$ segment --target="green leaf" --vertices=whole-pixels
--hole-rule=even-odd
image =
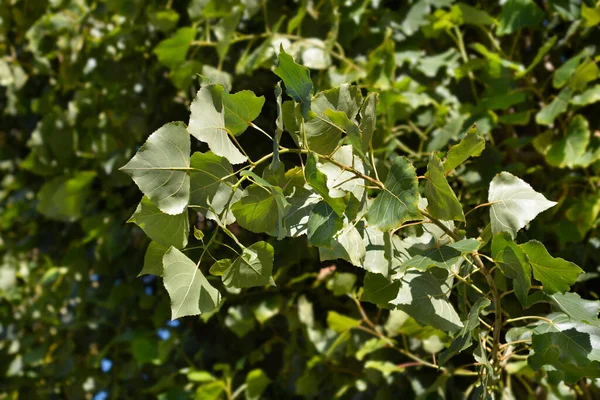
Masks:
[[[246,388],[245,392],[247,400],[259,400],[271,381],[267,375],[263,370],[259,369],[254,369],[247,374],[246,379]]]
[[[559,292],[562,293],[568,291],[572,285],[576,282],[577,277],[584,271],[573,263],[560,258],[555,258],[550,255],[542,243],[532,240],[520,246],[527,255],[533,269],[534,278],[542,283],[545,292],[551,294]]]
[[[345,145],[340,147],[332,156],[332,161],[325,160],[317,165],[319,170],[325,174],[327,178],[326,185],[329,190],[329,196],[336,199],[345,196],[351,192],[357,201],[362,202],[365,191],[365,182],[363,178],[359,178],[356,174],[348,169],[354,170],[362,174],[365,172],[363,163],[358,157],[353,155],[352,145]],[[337,166],[340,164],[348,168]]]
[[[361,297],[361,301],[371,302],[381,307],[387,306],[389,302],[393,300],[397,297],[401,282],[397,280],[391,281],[383,275],[376,273],[367,272],[364,279],[364,289]]]
[[[222,97],[223,107],[225,111],[225,125],[233,135],[238,136],[242,134],[248,127],[260,114],[265,101],[264,96],[257,97],[252,91],[244,90],[233,94],[223,92]]]
[[[273,186],[266,182],[262,182],[268,185],[253,184],[247,187],[242,198],[232,206],[231,210],[238,222],[243,228],[256,233],[274,233],[280,239],[287,235],[284,225],[284,218],[290,206],[285,197],[281,188],[277,186]]]
[[[330,248],[324,247],[319,247],[319,255],[321,261],[343,259],[358,267],[362,266],[366,251],[361,234],[357,228],[351,224],[345,226],[333,240]]]
[[[318,246],[330,247],[333,237],[343,226],[343,219],[338,215],[335,212],[331,206],[324,202],[319,202],[310,212],[307,229],[308,240],[311,245]]]
[[[588,58],[581,64],[577,68],[574,74],[571,78],[569,82],[569,86],[575,90],[579,91],[585,89],[588,83],[597,79],[600,75],[600,69],[597,65],[595,59]]]
[[[541,323],[534,331],[532,338],[532,344],[533,354],[528,357],[528,364],[536,371],[545,367],[551,378],[552,376],[573,385],[583,377],[600,378],[600,328],[591,326],[580,322],[570,320],[563,313],[551,317],[552,323]]]
[[[138,206],[134,213],[127,222],[132,222],[139,226],[152,240],[165,247],[173,246],[179,249],[183,248],[187,245],[190,227],[189,226],[189,220],[187,210],[180,214],[176,215],[171,215],[163,213],[147,196],[144,196]]]
[[[491,204],[490,211],[491,226],[493,236],[499,232],[508,232],[512,238],[516,237],[517,232],[533,219],[540,213],[555,205],[557,203],[548,200],[541,194],[533,190],[530,185],[506,171],[495,176],[490,184],[488,200]]]
[[[595,103],[600,101],[600,84],[594,86],[589,88],[583,92],[579,94],[572,97],[571,102],[572,104],[580,106],[584,106]]]
[[[262,325],[270,319],[275,316],[280,312],[282,305],[282,298],[278,296],[271,296],[256,303],[251,306],[254,316],[258,322]]]
[[[462,206],[447,181],[444,172],[444,168],[440,160],[436,155],[432,153],[427,168],[425,190],[424,194],[428,201],[427,211],[434,217],[443,220],[453,220],[464,221],[465,219]]]
[[[188,204],[190,192],[190,179],[188,172],[190,165],[190,138],[184,124],[180,122],[174,122],[165,125],[153,133],[139,149],[136,154],[121,170],[129,174],[143,193],[149,197],[151,201],[155,203],[162,212],[172,215],[180,214],[184,211]]]
[[[571,87],[566,87],[548,104],[543,107],[536,115],[536,122],[541,125],[552,125],[554,121],[559,115],[563,113],[567,110],[569,101],[574,91]]]
[[[171,299],[172,320],[185,316],[197,315],[203,313],[212,311],[219,305],[221,298],[220,292],[209,283],[196,264],[180,251],[171,246],[164,255],[163,260],[163,281]]]
[[[236,179],[233,173],[233,169],[229,161],[224,157],[220,157],[210,152],[204,153],[196,152],[191,156],[190,165],[192,169],[190,173],[190,193],[189,208],[199,208],[206,217],[213,220],[221,220],[221,216],[227,207],[228,202],[232,204],[236,203],[242,196],[243,192],[237,188],[234,194],[232,186],[236,183]],[[235,218],[230,209],[222,218],[226,225],[235,222]]]
[[[410,257],[405,248],[406,247],[402,240],[396,235],[391,235],[387,232],[383,232],[373,227],[367,226],[363,232],[363,240],[365,247],[365,257],[363,263],[363,268],[369,272],[381,274],[385,277],[390,277],[393,273],[405,261]]]
[[[431,141],[427,144],[426,149],[429,152],[440,150],[446,146],[450,139],[455,138],[461,131],[466,118],[464,114],[453,113],[446,119],[446,123],[440,128],[435,129],[431,134]]]
[[[243,13],[243,8],[239,6],[235,6],[229,8],[227,13],[220,19],[220,21],[212,26],[213,31],[217,37],[216,49],[220,59],[223,60],[226,56],[231,44],[232,39],[233,39]]]
[[[543,58],[552,48],[556,44],[558,37],[554,36],[546,41],[544,43],[538,50],[536,55],[534,59],[525,71],[516,75],[519,77],[525,76],[532,71]]]
[[[183,27],[176,31],[173,37],[163,40],[154,48],[153,52],[157,57],[160,63],[168,67],[174,67],[178,64],[183,63],[186,59],[187,52],[196,35],[196,29],[192,27]]]
[[[567,167],[572,168],[576,166],[585,152],[590,140],[590,134],[588,121],[581,115],[576,115],[570,122],[567,128],[566,136],[557,141],[553,141],[546,155],[546,161],[553,166],[562,168]]]
[[[231,260],[229,259],[222,259],[214,262],[212,266],[210,267],[209,272],[211,275],[216,276],[223,276],[223,275],[227,269],[231,266]]]
[[[385,183],[385,188],[377,197],[369,209],[367,215],[367,219],[370,224],[385,232],[400,227],[405,221],[414,220],[418,220],[422,218],[418,210],[417,206],[419,194],[417,178],[415,168],[407,158],[403,157],[396,157]]]
[[[354,151],[361,159],[366,160],[365,152],[369,149],[364,147],[363,146],[363,138],[358,126],[348,118],[344,112],[327,109],[324,113],[331,121],[334,124],[347,135],[348,141],[351,144]]]
[[[338,333],[342,333],[352,328],[359,326],[361,322],[360,320],[354,319],[338,313],[334,311],[329,311],[327,317],[327,323],[330,329]]]
[[[568,60],[562,65],[556,69],[553,75],[553,86],[558,89],[562,87],[567,84],[574,75],[576,70],[579,65],[581,60],[587,56],[587,51],[583,51],[578,54],[572,57]]]
[[[388,378],[394,373],[403,373],[405,370],[405,368],[397,366],[397,365],[389,361],[384,361],[370,360],[365,363],[364,368],[367,369],[374,369],[380,372],[384,377]]]
[[[351,293],[354,288],[357,278],[355,274],[349,273],[342,273],[336,271],[327,281],[326,287],[336,296],[342,296]]]
[[[464,24],[481,25],[490,25],[495,23],[495,20],[485,11],[475,7],[469,5],[464,3],[458,3],[452,6],[452,10],[456,7],[460,11],[461,19]]]
[[[220,381],[215,381],[217,382],[212,382],[199,386],[196,391],[196,400],[218,400],[222,398],[221,394],[225,391],[225,386],[224,382]]]
[[[600,327],[600,324],[598,318],[598,314],[600,311],[600,301],[596,300],[587,300],[583,299],[576,293],[565,292],[567,293],[555,293],[547,296],[551,303],[569,316],[572,320],[584,322],[588,324]]]
[[[492,257],[504,275],[513,280],[515,295],[523,307],[527,307],[528,302],[527,299],[528,293],[531,286],[531,268],[525,252],[514,242],[508,232],[500,232],[493,237],[492,242]]]
[[[581,16],[584,22],[584,26],[591,27],[600,24],[600,6],[593,7],[589,7],[584,3],[581,10]]]
[[[413,250],[417,255],[404,262],[403,267],[409,268],[413,268],[424,271],[433,266],[452,271],[452,268],[461,257],[463,254],[470,253],[476,250],[482,245],[477,239],[470,238],[472,239],[464,239],[454,243],[425,250]]]
[[[499,17],[499,22],[496,33],[499,36],[515,33],[520,29],[526,27],[533,27],[540,26],[544,17],[544,12],[531,0],[508,0],[503,7]]]
[[[377,102],[379,97],[379,93],[370,93],[365,100],[360,111],[360,121],[359,128],[362,133],[362,144],[363,148],[367,149],[370,145],[376,128],[377,117],[376,112]]]
[[[368,355],[380,349],[387,347],[390,344],[386,340],[379,338],[373,338],[366,341],[355,354],[357,360],[361,361]]]
[[[37,211],[51,219],[68,222],[72,222],[78,219],[82,216],[86,202],[90,194],[93,182],[96,177],[96,172],[90,171],[81,171],[76,173],[71,177],[65,176],[57,177],[44,184],[37,195],[39,202],[37,206]]]
[[[235,259],[228,269],[224,273],[222,278],[225,285],[229,287],[241,288],[266,285],[270,283],[273,268],[274,254],[274,250],[271,245],[263,241],[259,241],[246,248],[244,248],[241,255]]]
[[[329,190],[327,186],[327,176],[317,168],[317,164],[318,156],[314,153],[309,153],[307,157],[306,165],[304,171],[306,182],[324,199],[339,216],[342,216],[346,206],[346,204],[343,198],[332,198],[329,194]]]
[[[484,297],[480,297],[472,307],[469,313],[467,320],[463,322],[464,326],[457,335],[448,348],[439,355],[439,364],[442,365],[446,364],[449,359],[471,346],[473,338],[477,339],[478,332],[478,328],[480,324],[478,319],[480,312],[491,304],[490,300]]]
[[[281,44],[276,66],[273,71],[278,76],[283,80],[287,94],[297,102],[301,104],[303,119],[307,119],[308,113],[311,108],[311,96],[313,85],[308,68],[295,63],[292,57],[284,51],[283,46]]]
[[[479,135],[477,130],[474,126],[464,136],[460,143],[451,147],[444,162],[444,168],[445,172],[448,172],[460,165],[470,157],[478,157],[482,152],[485,147],[485,139]]]
[[[401,285],[398,295],[395,299],[389,302],[398,308],[412,316],[415,320],[424,325],[430,325],[437,329],[453,332],[460,330],[463,326],[459,316],[451,303],[447,298],[451,286],[448,282],[448,272],[437,268],[432,268],[424,272],[413,270],[408,270],[404,276],[400,279]]]
[[[256,329],[256,325],[251,313],[249,307],[245,305],[235,306],[229,307],[227,315],[225,318],[225,325],[240,339],[244,337],[249,333]]]
[[[199,140],[208,144],[212,152],[219,156],[224,157],[233,164],[244,163],[247,159],[234,144],[229,137],[231,133],[225,124],[225,114],[222,97],[224,89],[221,85],[207,85],[200,89],[190,107],[191,112],[188,127],[188,131]]]

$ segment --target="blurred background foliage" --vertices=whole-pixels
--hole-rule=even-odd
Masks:
[[[328,311],[350,312],[354,304],[346,295],[363,276],[344,262],[320,263],[314,249],[307,250],[303,239],[269,240],[275,247],[275,288],[229,293],[219,312],[170,322],[169,295],[154,276],[139,277],[148,240],[140,229],[126,222],[140,200],[140,192],[119,169],[151,132],[167,122],[188,119],[188,107],[203,80],[222,84],[234,91],[248,89],[268,99],[257,125],[274,129],[275,109],[273,90],[278,78],[270,71],[280,45],[309,68],[317,91],[347,82],[380,94],[375,152],[383,161],[395,154],[407,155],[418,167],[425,167],[429,152],[448,148],[475,122],[489,142],[483,155],[459,170],[455,190],[462,203],[475,206],[486,201],[488,184],[495,174],[506,169],[560,204],[541,216],[518,236],[542,240],[551,253],[579,264],[586,272],[574,289],[583,297],[597,300],[600,238],[598,234],[600,134],[599,4],[589,0],[525,0],[457,2],[450,0],[418,0],[403,2],[376,0],[200,0],[182,1],[2,0],[0,8],[0,399],[249,398],[321,398],[388,399],[399,393],[421,398],[461,398],[470,381],[460,376],[438,375],[435,370],[392,368],[403,359],[398,353],[382,353],[381,361],[366,366],[357,359],[358,339],[344,346],[331,346],[337,335],[326,326]],[[402,314],[384,311],[378,318],[390,336],[396,335],[424,353],[438,353],[448,339]],[[540,395],[561,398],[600,396],[597,383],[574,387],[548,385],[543,375],[525,367],[514,369],[514,398]],[[271,143],[255,140],[256,131],[238,139],[251,156],[270,152]],[[481,218],[481,228],[487,224],[485,211],[475,211]],[[253,235],[238,228],[237,235]]]

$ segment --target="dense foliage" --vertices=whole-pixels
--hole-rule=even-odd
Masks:
[[[600,395],[599,240],[600,92],[598,60],[600,5],[588,0],[517,0],[458,3],[451,0],[417,0],[412,2],[309,0],[283,2],[242,0],[141,1],[11,0],[0,3],[0,170],[0,398],[214,398],[379,398],[593,398]]]

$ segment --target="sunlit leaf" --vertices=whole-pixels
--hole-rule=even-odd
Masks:
[[[506,171],[496,175],[490,184],[488,200],[491,204],[490,211],[492,234],[496,234],[499,232],[508,232],[514,239],[519,230],[532,220],[540,213],[555,205],[557,203],[548,200],[541,194],[533,190],[530,185]]]
[[[434,217],[443,220],[453,220],[464,221],[465,217],[461,205],[449,184],[448,183],[444,174],[444,168],[439,158],[435,154],[431,154],[425,177],[426,181],[425,186],[425,196],[428,201],[427,211]]]
[[[96,177],[96,172],[90,171],[81,171],[71,176],[57,177],[44,184],[37,195],[39,202],[36,209],[42,214],[48,218],[56,220],[70,222],[79,219],[83,214],[84,208],[92,187],[93,182]]]
[[[311,98],[313,85],[308,68],[295,63],[292,57],[283,50],[283,46],[281,46],[278,57],[277,66],[272,71],[283,80],[287,94],[297,102],[301,104],[302,114],[305,120],[311,107]]]
[[[241,255],[235,259],[227,270],[223,274],[223,283],[227,286],[238,288],[242,288],[256,286],[263,286],[270,283],[273,268],[274,252],[273,246],[263,241],[259,241],[246,248],[244,248]]]
[[[190,138],[184,124],[180,122],[173,122],[165,125],[150,135],[145,144],[141,146],[136,154],[121,170],[129,174],[143,193],[149,197],[151,201],[155,203],[161,211],[172,215],[181,214],[188,204],[190,192],[190,179],[188,173],[190,166]]]
[[[531,267],[525,253],[512,239],[508,232],[500,232],[493,237],[492,242],[492,257],[504,275],[513,280],[515,295],[523,307],[526,307],[528,303],[527,297],[531,284]]]
[[[533,270],[534,278],[542,283],[545,292],[549,294],[560,292],[561,293],[568,291],[572,285],[576,282],[577,277],[584,271],[573,263],[560,258],[556,258],[551,256],[546,249],[543,244],[535,240],[532,240],[520,246],[526,254]]]
[[[164,255],[163,260],[163,281],[171,299],[172,320],[185,316],[196,315],[206,312],[210,312],[219,305],[221,298],[220,292],[209,283],[196,264],[180,251],[171,246]]]
[[[464,239],[455,243],[432,248],[425,250],[418,250],[412,251],[415,255],[404,263],[403,266],[413,268],[424,271],[433,266],[451,271],[453,267],[463,254],[470,253],[478,249],[482,243],[476,239]]]
[[[138,206],[134,213],[127,222],[131,222],[137,225],[154,241],[165,247],[173,246],[180,249],[187,246],[190,227],[189,226],[189,220],[187,211],[177,215],[171,215],[163,213],[147,196],[144,196]]]
[[[368,222],[383,231],[388,231],[400,227],[405,221],[412,220],[418,220],[422,218],[417,208],[418,198],[418,184],[415,169],[411,162],[406,157],[396,157],[385,183],[385,188],[377,197],[369,209],[367,215]]]
[[[207,85],[200,89],[190,107],[191,112],[188,130],[191,134],[199,140],[207,143],[214,154],[224,157],[233,164],[244,163],[247,159],[234,144],[229,136],[231,133],[225,125],[225,113],[222,99],[223,87],[219,85]]]

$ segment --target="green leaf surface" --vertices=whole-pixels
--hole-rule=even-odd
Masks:
[[[576,115],[570,122],[567,129],[566,135],[559,140],[553,141],[546,155],[546,161],[553,166],[562,168],[567,167],[572,168],[578,165],[590,141],[590,133],[588,121],[581,115]]]
[[[552,324],[546,323],[540,324],[534,331],[532,338],[532,344],[533,354],[528,357],[528,364],[536,371],[543,367],[547,370],[549,374],[555,376],[569,384],[574,384],[583,377],[600,378],[600,328],[575,321],[571,321],[565,314],[552,315]]]
[[[266,185],[253,184],[247,187],[243,196],[240,200],[233,205],[231,209],[237,221],[243,228],[256,233],[272,233],[280,239],[288,235],[284,226],[284,218],[290,206],[285,197],[281,188],[277,186],[272,186],[268,182],[263,181]]]
[[[301,104],[303,119],[307,119],[308,113],[311,108],[311,98],[313,86],[309,69],[294,62],[292,57],[283,50],[283,46],[281,46],[277,60],[277,65],[272,71],[283,80],[287,94],[297,102]]]
[[[336,296],[342,296],[351,293],[354,288],[357,278],[355,274],[351,273],[338,272],[336,271],[327,281],[326,287]]]
[[[334,124],[347,135],[347,141],[351,144],[354,151],[361,159],[366,160],[366,151],[368,151],[368,147],[363,147],[363,140],[361,131],[359,129],[358,125],[351,121],[344,112],[327,109],[324,113],[331,121]]]
[[[503,6],[502,10],[499,17],[499,23],[496,32],[497,35],[501,36],[514,33],[525,27],[534,27],[540,25],[544,17],[544,12],[538,7],[534,1],[530,0],[508,0]]]
[[[171,304],[172,320],[185,316],[197,315],[211,311],[217,307],[221,300],[221,296],[218,290],[209,283],[196,264],[180,251],[171,246],[163,256],[163,281],[171,299]]]
[[[190,179],[188,172],[190,165],[190,138],[184,123],[174,122],[165,125],[153,133],[139,149],[136,154],[121,170],[129,174],[143,193],[149,197],[151,201],[155,203],[162,212],[172,215],[180,214],[184,211],[188,204],[190,192]]]
[[[529,290],[531,286],[531,267],[525,253],[513,240],[508,232],[500,232],[493,237],[492,242],[492,257],[504,275],[513,280],[515,295],[523,307],[527,307],[528,302],[527,298]]]
[[[145,254],[143,267],[138,276],[138,277],[149,274],[151,275],[162,276],[163,274],[163,265],[162,260],[164,255],[168,249],[167,247],[163,246],[156,242],[152,241],[149,245],[147,249]]]
[[[36,209],[47,218],[60,221],[71,222],[81,218],[83,215],[87,199],[90,194],[93,182],[97,175],[94,171],[80,171],[71,176],[65,176],[57,177],[44,184],[37,195],[39,201]]]
[[[551,126],[556,118],[567,110],[569,102],[574,91],[571,87],[566,87],[548,104],[543,107],[536,115],[536,122],[541,125],[546,125]]]
[[[541,194],[533,190],[530,185],[506,171],[495,176],[490,184],[488,200],[491,204],[490,209],[491,228],[494,235],[500,232],[508,232],[512,238],[516,237],[517,232],[533,219],[540,213],[555,205],[557,203],[548,200]]]
[[[224,157],[233,164],[239,164],[245,162],[247,159],[234,144],[229,136],[232,132],[226,127],[225,120],[225,114],[222,97],[223,97],[224,88],[219,85],[208,85],[203,87],[199,90],[190,107],[190,120],[188,126],[188,132],[201,141],[207,143],[214,154]]]
[[[480,247],[481,243],[476,239],[470,238],[472,239],[464,239],[455,243],[429,249],[423,251],[419,250],[416,251],[416,255],[408,260],[403,265],[403,267],[410,268],[414,268],[421,271],[424,271],[431,267],[436,267],[452,271],[452,268],[461,257],[463,254],[470,253],[476,250]]]
[[[553,75],[553,86],[557,89],[561,88],[568,83],[573,76],[582,59],[587,56],[587,52],[584,51],[572,57],[561,65],[560,67],[556,69]]]
[[[387,232],[383,232],[373,227],[367,226],[363,232],[363,240],[365,247],[365,257],[363,263],[363,268],[372,273],[381,274],[385,277],[390,277],[394,271],[398,269],[410,256],[405,247],[406,247],[402,240],[396,235],[391,235]]]
[[[555,293],[547,296],[550,302],[561,311],[568,315],[570,319],[582,322],[600,327],[600,322],[598,319],[598,314],[600,311],[600,301],[596,300],[588,300],[582,299],[577,293],[568,292],[564,293]]]
[[[209,272],[211,275],[216,276],[223,276],[223,275],[227,269],[231,266],[231,260],[229,259],[222,259],[214,262],[212,266],[210,267]]]
[[[362,145],[364,149],[369,148],[376,128],[376,124],[377,120],[376,111],[379,94],[375,93],[370,93],[365,100],[360,111],[360,121],[359,128],[362,133]]]
[[[396,157],[385,183],[385,188],[377,197],[369,209],[367,215],[367,221],[372,225],[383,231],[388,231],[400,227],[405,221],[414,220],[418,220],[422,218],[417,208],[418,198],[418,184],[415,169],[411,162],[406,157]]]
[[[376,273],[367,272],[364,279],[364,286],[363,293],[360,300],[368,302],[378,305],[380,307],[386,307],[390,301],[394,300],[397,297],[401,282],[397,280],[391,281],[383,275]]]
[[[330,205],[324,202],[319,202],[310,212],[307,228],[307,234],[309,243],[314,246],[330,247],[333,237],[343,226],[343,219],[338,215],[335,212]]]
[[[424,194],[428,201],[427,211],[434,217],[443,220],[453,220],[464,221],[465,219],[462,206],[447,181],[444,172],[444,167],[441,161],[435,154],[431,154],[427,169],[425,186],[425,190]]]
[[[225,326],[231,330],[239,339],[242,339],[256,328],[256,324],[253,318],[251,311],[247,305],[240,305],[236,306],[231,306],[227,311],[227,315],[225,318]]]
[[[410,270],[400,279],[401,285],[398,295],[391,303],[401,310],[407,313],[420,323],[424,325],[430,325],[437,329],[445,331],[454,332],[460,330],[463,326],[459,316],[453,306],[446,296],[450,288],[447,271],[436,268],[432,268],[424,272],[414,270]]]
[[[470,157],[478,157],[485,147],[485,139],[480,136],[476,128],[471,128],[464,136],[460,143],[451,147],[444,162],[444,168],[445,172],[448,172],[460,165]]]
[[[573,263],[560,258],[556,258],[551,256],[546,249],[543,244],[535,240],[532,240],[520,246],[526,254],[533,269],[534,278],[542,283],[544,290],[547,294],[560,293],[567,292],[576,281],[577,277],[584,271]]]
[[[155,47],[153,51],[160,63],[168,67],[174,67],[178,64],[183,63],[186,59],[187,52],[196,35],[196,29],[192,27],[183,27],[176,31],[173,37],[163,40]]]
[[[327,176],[322,172],[321,172],[317,166],[318,156],[314,153],[310,153],[307,157],[306,165],[304,171],[306,182],[323,198],[340,217],[345,210],[346,204],[343,198],[332,198],[329,193],[329,189],[327,186]]]
[[[338,333],[342,333],[352,328],[356,327],[360,325],[361,321],[338,313],[334,311],[329,311],[327,317],[327,323],[329,328]]]
[[[176,215],[171,215],[163,213],[147,196],[144,196],[138,206],[134,213],[127,222],[135,223],[154,241],[166,248],[172,246],[181,249],[187,246],[190,227],[189,226],[189,220],[187,210],[180,214]]]
[[[576,95],[571,98],[571,103],[578,106],[584,106],[595,103],[600,101],[600,83],[587,89],[581,93]]]
[[[343,228],[333,240],[330,247],[319,247],[319,256],[321,261],[341,259],[345,260],[358,267],[361,267],[366,254],[365,246],[360,231],[354,225],[346,225]]]
[[[265,101],[264,96],[257,97],[252,91],[245,90],[232,94],[222,92],[222,101],[225,112],[225,125],[233,135],[238,136],[242,134],[248,127],[260,114]]]
[[[271,245],[263,241],[259,241],[246,248],[244,248],[241,255],[235,259],[228,269],[223,274],[223,282],[227,287],[241,288],[266,285],[270,283],[273,268],[274,254],[274,250]]]
[[[464,326],[460,331],[447,349],[440,354],[439,359],[439,364],[442,365],[446,364],[449,359],[471,346],[473,338],[477,339],[478,333],[478,328],[480,324],[478,317],[482,310],[491,304],[490,300],[484,297],[480,297],[472,307],[469,313],[467,320],[463,322]]]
[[[190,173],[190,193],[189,208],[198,208],[207,218],[215,220],[222,220],[227,224],[235,223],[235,218],[231,211],[227,211],[226,215],[222,215],[225,211],[228,202],[232,204],[236,203],[242,196],[242,190],[236,189],[234,194],[232,186],[236,183],[236,179],[233,175],[233,169],[230,163],[225,157],[220,157],[210,152],[204,153],[196,152],[191,156],[190,165],[192,169]]]
[[[271,381],[268,376],[263,370],[259,369],[254,369],[247,374],[246,379],[246,387],[245,392],[247,400],[260,400],[263,393],[269,385]]]

